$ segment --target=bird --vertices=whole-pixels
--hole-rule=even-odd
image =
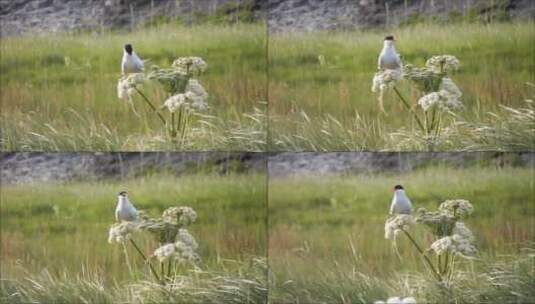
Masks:
[[[394,194],[391,205],[389,214],[391,215],[400,214],[411,214],[412,210],[412,204],[409,198],[408,198],[402,185],[396,185],[394,188]]]
[[[121,67],[122,75],[126,75],[132,73],[139,73],[143,72],[144,68],[144,63],[133,50],[132,44],[126,44],[124,47],[124,51],[122,59]]]
[[[378,70],[395,69],[401,69],[401,60],[399,55],[396,50],[394,45],[395,41],[393,36],[390,35],[385,37],[382,50],[379,56],[378,61]]]
[[[129,200],[126,191],[121,191],[118,195],[117,207],[116,208],[115,215],[116,219],[118,222],[125,221],[136,221],[138,217],[138,212],[131,202]]]

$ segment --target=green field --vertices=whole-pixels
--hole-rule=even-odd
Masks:
[[[382,173],[367,175],[321,178],[299,176],[269,180],[269,260],[271,272],[270,297],[273,303],[370,303],[393,296],[414,296],[419,303],[442,303],[441,292],[426,270],[420,257],[403,236],[397,240],[401,259],[395,254],[390,240],[384,239],[384,224],[389,209],[393,185],[400,183],[404,186],[416,209],[422,207],[433,210],[446,199],[468,199],[476,210],[465,222],[475,234],[478,254],[475,260],[462,262],[453,281],[450,303],[526,303],[535,301],[535,219],[535,207],[533,200],[535,181],[533,169],[488,166],[459,169],[440,166],[426,168],[406,173]],[[424,228],[417,226],[410,229],[421,244],[430,244]]]
[[[266,31],[263,25],[240,24],[231,26],[225,25],[200,25],[191,27],[169,24],[164,24],[156,27],[143,29],[128,33],[118,32],[63,34],[2,38],[0,45],[1,54],[0,67],[1,72],[0,97],[2,109],[0,147],[3,151],[37,150],[42,151],[95,151],[198,150],[241,150],[256,151],[265,150],[266,125],[264,116],[266,105]],[[120,66],[124,43],[132,43],[140,58],[151,60],[146,64],[147,70],[153,65],[168,67],[176,58],[184,56],[200,56],[209,64],[206,73],[198,78],[210,96],[208,102],[210,109],[193,119],[185,142],[180,144],[167,140],[158,119],[138,96],[135,100],[141,118],[135,115],[128,104],[117,98],[117,81],[121,74]],[[166,97],[154,86],[149,86],[147,94],[161,105]]]
[[[258,174],[230,175],[195,174],[176,177],[158,174],[124,180],[106,180],[91,182],[69,182],[60,184],[2,185],[1,200],[1,270],[0,303],[10,303],[34,301],[41,303],[61,302],[76,303],[87,301],[97,303],[127,301],[131,302],[170,301],[183,303],[224,302],[233,303],[264,302],[266,297],[266,194],[266,177]],[[197,268],[184,268],[174,285],[166,290],[153,282],[147,268],[131,246],[127,248],[134,271],[135,278],[127,270],[122,246],[107,243],[108,229],[113,222],[117,193],[124,189],[128,190],[132,201],[138,209],[145,210],[153,217],[159,216],[169,206],[190,206],[196,210],[199,219],[187,229],[197,240],[202,261]],[[158,247],[152,239],[138,234],[135,238],[148,256]]]
[[[426,150],[425,141],[419,133],[412,118],[393,92],[388,92],[384,98],[386,114],[382,114],[378,105],[378,95],[371,92],[372,79],[377,67],[377,58],[381,50],[384,36],[392,33],[396,38],[396,49],[401,54],[403,62],[421,66],[433,55],[451,54],[457,57],[461,62],[460,70],[451,77],[463,93],[461,100],[464,105],[463,109],[444,122],[445,131],[437,146],[436,150],[520,150],[533,149],[535,142],[535,114],[533,102],[525,102],[535,97],[535,69],[534,50],[535,27],[532,23],[508,24],[421,24],[393,29],[367,31],[296,33],[280,33],[269,35],[269,78],[270,150],[358,151],[363,150]],[[403,95],[415,104],[420,95],[404,81],[397,85]]]

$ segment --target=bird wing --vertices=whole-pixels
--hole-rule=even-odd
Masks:
[[[138,54],[133,53],[132,58],[133,56],[133,60],[135,67],[136,70],[143,71],[144,69],[144,64],[142,60],[136,55]]]
[[[115,213],[115,218],[118,223],[120,221],[119,216],[119,208],[116,208]]]
[[[123,75],[125,74],[126,66],[126,61],[127,63],[126,56],[125,54],[124,54],[121,61],[121,71]]]
[[[391,203],[389,214],[392,215],[393,215],[396,201],[394,197]]]
[[[384,57],[382,52],[378,58],[378,68],[379,70],[383,68],[382,67],[384,66]]]

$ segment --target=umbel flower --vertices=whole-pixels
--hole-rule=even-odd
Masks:
[[[394,216],[387,219],[385,223],[385,239],[393,239],[403,230],[407,230],[410,226],[414,224],[414,218],[410,215],[402,214],[398,214]]]
[[[470,202],[466,200],[460,199],[454,200],[447,200],[440,204],[439,208],[440,212],[456,218],[464,218],[472,214],[474,209]]]
[[[424,67],[422,68],[418,68],[411,64],[407,64],[403,66],[403,71],[402,73],[403,77],[413,82],[421,91],[425,93],[436,92],[439,88],[441,81],[443,77],[443,74]]]
[[[458,70],[460,65],[460,61],[454,56],[450,55],[441,55],[439,56],[434,56],[430,58],[426,61],[426,67],[436,72],[440,72],[441,73],[445,72],[456,71]]]
[[[136,92],[135,88],[139,85],[143,84],[145,81],[145,77],[143,73],[132,73],[125,77],[123,77],[118,80],[117,89],[118,98],[121,99],[126,100],[126,99],[130,100],[135,93]]]
[[[108,241],[110,244],[115,243],[123,243],[129,240],[132,234],[139,229],[137,224],[133,222],[124,221],[124,222],[114,224],[110,227]]]
[[[196,212],[191,208],[186,206],[181,207],[173,207],[166,209],[163,213],[162,217],[164,220],[166,222],[174,224],[177,224],[181,226],[186,226],[196,221],[197,216]]]
[[[206,70],[207,66],[206,62],[203,59],[199,57],[180,57],[173,62],[172,67],[173,67],[182,71],[188,74],[198,74],[202,73]]]
[[[386,69],[375,73],[371,90],[375,93],[378,92],[382,92],[390,88],[393,88],[400,79],[401,79],[402,75],[401,71],[396,69]]]
[[[455,218],[441,212],[430,212],[423,208],[419,208],[417,211],[416,222],[421,223],[425,225],[430,228],[433,234],[440,237],[444,236],[451,235],[452,231],[455,226]]]
[[[175,242],[166,244],[156,249],[153,254],[160,262],[166,261],[170,259],[177,261],[180,263],[187,263],[185,262],[196,263],[200,258],[196,252],[198,245],[196,241],[186,229],[180,229]]]
[[[460,225],[458,226],[456,225],[454,232],[451,236],[444,237],[437,240],[431,245],[430,250],[432,250],[438,255],[446,252],[450,252],[464,257],[470,257],[474,256],[478,252],[473,244],[474,238],[472,232],[462,223],[456,223]]]
[[[208,97],[207,93],[198,80],[194,79],[190,79],[185,89],[185,93],[176,94],[168,98],[164,103],[163,107],[166,107],[172,114],[182,107],[187,110],[203,110],[208,107],[206,101]]]
[[[415,298],[411,297],[404,297],[406,298],[398,297],[391,297],[384,301],[375,301],[374,304],[417,304]]]
[[[159,82],[164,90],[171,95],[175,95],[180,93],[184,93],[190,77],[187,73],[181,70],[173,68],[167,69],[162,69],[156,66],[152,66],[152,71],[148,75],[148,79],[155,80]]]

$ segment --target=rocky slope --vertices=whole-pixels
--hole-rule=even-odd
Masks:
[[[321,176],[355,174],[369,174],[379,172],[405,172],[431,165],[443,165],[460,168],[475,165],[485,165],[498,167],[511,166],[529,167],[535,169],[535,153],[501,153],[497,152],[449,153],[384,153],[362,152],[342,152],[322,153],[311,152],[307,153],[282,153],[269,156],[268,162],[269,178],[274,178],[290,176]]]
[[[246,6],[250,0],[0,0],[0,8],[1,36],[31,33],[82,30],[99,30],[113,28],[124,28],[129,29],[141,24],[156,22],[167,17],[172,18],[180,17],[183,22],[187,24],[203,17],[215,14],[231,14],[242,8],[259,10],[253,6]]]
[[[223,174],[230,172],[266,172],[266,159],[263,155],[256,153],[235,153],[213,152],[185,153],[166,153],[0,153],[0,178],[1,184],[17,184],[39,182],[52,182],[76,180],[92,180],[104,178],[126,178],[158,172],[164,172],[177,175],[188,173],[203,172],[212,172]]]
[[[408,24],[426,19],[433,19],[439,21],[446,21],[458,19],[485,21],[524,20],[535,18],[535,1],[531,0],[384,0],[269,0],[269,27],[272,32],[329,30],[342,29],[368,28]]]
[[[130,29],[140,24],[145,24],[168,18],[180,19],[184,24],[191,24],[209,16],[218,15],[228,22],[263,20],[267,14],[270,32],[305,31],[368,28],[408,24],[426,19],[444,21],[461,19],[474,21],[515,20],[535,19],[535,1],[531,0],[0,0],[1,36],[29,33],[83,30],[99,30],[113,28],[121,28]]]

